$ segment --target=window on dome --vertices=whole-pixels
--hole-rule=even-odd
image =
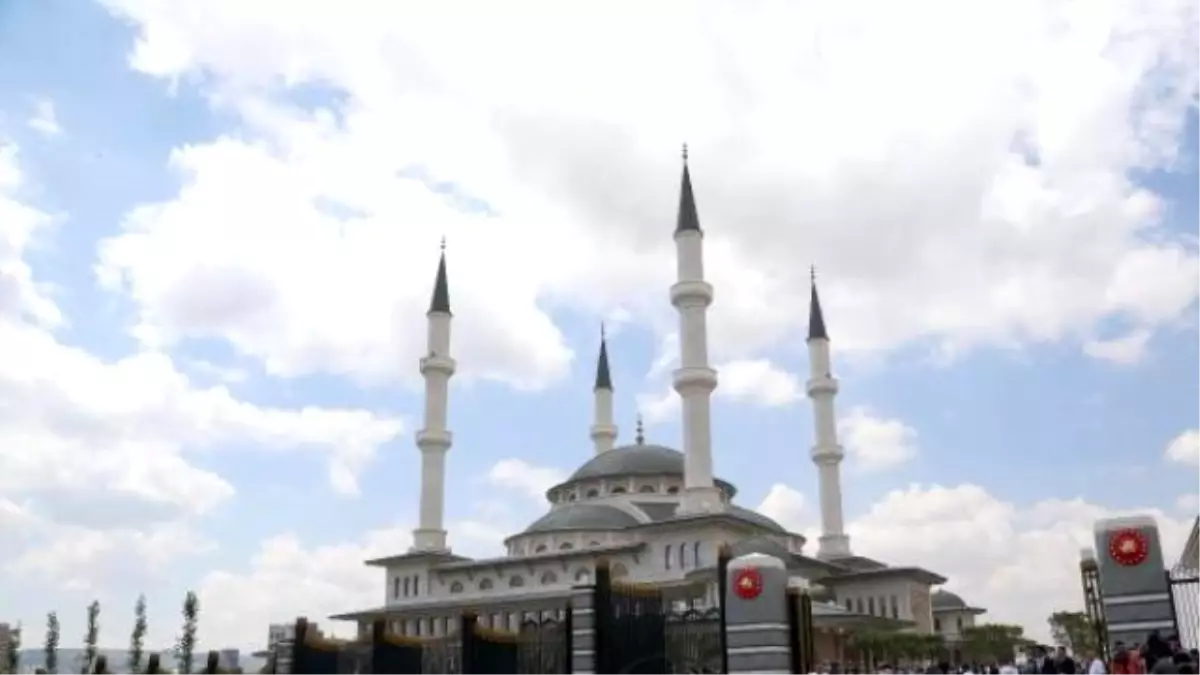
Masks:
[[[701,549],[701,542],[694,542],[693,547],[693,566],[697,568],[701,567],[701,559],[700,555]]]
[[[408,597],[411,593],[411,578],[405,577],[403,581],[403,596]]]
[[[934,628],[935,632],[939,632],[939,634],[942,630],[941,626],[941,622],[939,618],[934,618]]]
[[[672,548],[669,544],[664,547],[664,565],[665,569],[670,570],[672,561]]]
[[[542,585],[548,585],[552,584],[557,583],[557,576],[553,571],[548,571],[542,574],[540,581]]]
[[[574,492],[572,492],[568,494],[568,501],[573,502],[577,500],[577,494]]]
[[[616,486],[610,489],[610,494],[625,494],[627,491],[624,486]]]
[[[589,547],[600,547],[601,543],[597,541],[593,541],[589,542]]]
[[[651,485],[643,485],[639,487],[639,492],[644,493],[652,493],[656,492],[655,486]]]
[[[491,590],[493,587],[493,581],[490,579],[482,579],[479,584],[479,590]]]
[[[449,591],[451,594],[455,594],[463,592],[464,588],[462,582],[454,581],[450,586]]]
[[[574,547],[571,542],[564,542],[559,545],[559,550],[572,550]]]
[[[599,496],[599,490],[593,488],[586,491],[586,497],[591,498],[595,498]]]
[[[679,490],[679,486],[671,486],[666,489],[667,494],[672,494],[670,495],[678,494]]]
[[[679,565],[680,569],[686,569],[688,564],[687,557],[687,550],[686,543],[681,543],[679,546]]]
[[[524,581],[523,577],[519,576],[512,576],[509,581],[509,586],[512,588],[518,588],[524,586]]]
[[[547,551],[548,549],[546,545],[542,544],[543,545],[538,545],[535,549],[535,553],[543,553]]]
[[[963,628],[963,620],[961,616],[956,618],[956,627],[958,631],[958,632],[962,632]]]

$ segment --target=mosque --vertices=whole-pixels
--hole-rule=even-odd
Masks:
[[[406,635],[435,637],[453,631],[455,616],[467,607],[481,612],[480,620],[491,627],[515,629],[526,612],[539,610],[564,597],[573,585],[589,583],[597,559],[608,558],[613,576],[657,584],[667,592],[709,603],[716,602],[716,559],[719,545],[729,543],[735,555],[766,552],[787,562],[794,585],[808,587],[819,601],[813,604],[818,652],[835,659],[848,635],[865,628],[902,629],[954,640],[986,610],[973,607],[952,593],[932,590],[947,580],[933,571],[907,566],[898,567],[854,554],[844,527],[840,467],[845,452],[838,443],[834,402],[840,384],[832,374],[829,338],[814,278],[807,339],[811,367],[806,392],[811,400],[816,438],[810,455],[818,473],[821,531],[814,555],[806,552],[806,539],[769,518],[735,503],[736,486],[714,476],[710,410],[719,377],[708,361],[707,311],[715,294],[706,280],[701,229],[685,152],[675,233],[678,278],[668,294],[680,317],[680,366],[673,374],[673,387],[682,400],[682,450],[646,442],[640,424],[633,444],[617,446],[618,431],[613,419],[613,388],[606,342],[601,336],[594,389],[593,422],[589,430],[594,454],[563,482],[547,489],[548,513],[505,540],[506,555],[489,559],[470,559],[451,553],[444,524],[445,458],[453,443],[447,424],[448,384],[457,366],[451,354],[451,310],[445,251],[439,260],[428,318],[428,353],[419,363],[425,382],[424,427],[415,436],[421,459],[419,519],[410,551],[365,562],[385,571],[384,605],[331,618],[357,622],[363,632],[373,619],[387,619],[393,630]]]

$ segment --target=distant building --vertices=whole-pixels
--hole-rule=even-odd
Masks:
[[[240,667],[240,651],[237,649],[224,649],[219,651],[219,667],[225,670],[231,671]]]
[[[13,629],[10,624],[0,622],[0,657],[6,657],[10,648],[12,639]]]

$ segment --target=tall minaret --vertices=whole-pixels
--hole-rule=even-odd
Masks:
[[[679,509],[683,513],[702,513],[723,510],[719,491],[713,483],[710,398],[717,385],[717,373],[708,363],[707,326],[706,312],[713,299],[713,287],[704,279],[703,233],[700,227],[689,171],[686,144],[683,149],[683,167],[680,200],[674,237],[677,257],[677,281],[670,289],[671,302],[680,314],[680,366],[673,374],[673,384],[682,401],[683,448],[685,456],[685,491]]]
[[[590,430],[590,436],[593,441],[596,455],[612,449],[618,432],[613,420],[613,391],[604,328],[602,324],[601,329],[601,337],[594,390],[594,403],[593,424]]]
[[[450,309],[444,239],[434,287],[428,313],[427,355],[420,360],[420,371],[425,380],[425,402],[424,427],[416,435],[416,443],[421,455],[421,473],[419,527],[413,531],[413,551],[448,551],[444,526],[445,459],[452,442],[452,435],[447,429],[448,383],[456,368],[456,362],[450,355],[450,347],[452,314]]]
[[[807,383],[807,393],[812,402],[816,442],[810,453],[818,472],[822,532],[818,541],[818,558],[826,559],[850,556],[849,538],[844,531],[840,477],[840,464],[845,454],[837,439],[834,400],[838,390],[838,383],[831,373],[830,344],[816,286],[814,268],[811,274],[811,292],[808,343],[810,359],[810,378]]]

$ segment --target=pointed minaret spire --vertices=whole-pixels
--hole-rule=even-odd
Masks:
[[[642,413],[638,412],[636,419],[636,430],[635,443],[638,445],[644,445],[645,441],[644,424]]]
[[[681,182],[680,199],[677,218],[676,232],[687,231],[701,231],[688,164],[688,148],[685,142],[682,149],[683,169]]]
[[[595,453],[599,454],[611,450],[614,446],[618,431],[613,421],[613,392],[604,324],[601,324],[601,335],[594,393],[593,423],[590,429],[590,436],[593,442]]]
[[[821,523],[821,534],[818,540],[817,557],[824,560],[834,559],[851,555],[849,538],[844,530],[843,501],[840,478],[840,465],[844,457],[844,452],[838,441],[834,401],[839,389],[838,380],[831,375],[830,345],[817,293],[814,266],[809,273],[812,286],[808,343],[810,362],[810,376],[806,386],[807,394],[811,401],[815,433],[815,443],[811,450],[811,459],[817,467]]]
[[[816,275],[815,266],[810,266],[810,286],[811,290],[810,303],[809,329],[808,340],[820,339],[829,340],[828,336],[816,284]]]
[[[680,365],[672,374],[673,386],[681,400],[684,464],[684,490],[679,509],[680,514],[699,514],[720,512],[725,509],[721,490],[714,484],[713,473],[711,418],[711,396],[718,384],[716,371],[708,364],[707,311],[713,300],[713,287],[705,280],[703,242],[704,235],[699,224],[685,146],[683,171],[677,225],[674,234],[677,262],[677,281],[670,289],[670,298],[679,315]]]
[[[445,254],[445,243],[444,239],[430,308],[427,314],[428,326],[426,356],[420,359],[420,371],[425,381],[424,427],[416,433],[416,443],[420,453],[420,488],[419,523],[413,534],[412,551],[448,552],[446,531],[444,527],[445,485],[445,457],[452,444],[452,436],[447,427],[448,395],[449,381],[456,369],[456,361],[450,356],[452,315],[450,311]]]
[[[446,266],[446,258],[445,254],[446,246],[446,239],[443,237],[440,244],[441,250],[441,254],[436,274],[435,283],[430,304],[429,313],[439,312],[451,315]]]

